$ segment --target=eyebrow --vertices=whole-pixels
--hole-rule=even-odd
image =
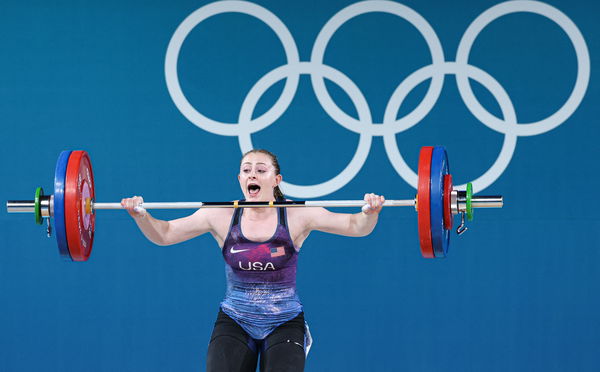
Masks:
[[[261,165],[265,165],[265,166],[268,164],[260,162],[255,164],[259,165],[259,164]],[[245,164],[252,165],[252,163],[248,162],[246,162],[241,165],[247,165]]]

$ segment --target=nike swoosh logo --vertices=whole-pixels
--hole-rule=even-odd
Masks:
[[[250,249],[246,249],[236,250],[232,247],[230,250],[231,253],[233,254],[243,252],[248,250]]]

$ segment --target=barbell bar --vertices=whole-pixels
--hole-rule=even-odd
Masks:
[[[250,202],[245,201],[213,202],[145,202],[140,205],[145,209],[185,209],[218,208],[236,207],[245,208],[286,207],[354,207],[361,208],[367,204],[362,200],[334,200],[312,201],[297,201]],[[502,196],[473,196],[471,203],[473,208],[501,208],[503,205]],[[13,200],[6,203],[8,213],[35,213],[35,201],[23,200]],[[124,209],[119,202],[92,202],[90,207],[94,210],[113,210]],[[382,206],[387,207],[403,207],[416,206],[416,199],[406,199],[404,200],[386,200]],[[54,195],[43,195],[40,199],[43,217],[54,216],[50,210],[51,200]]]
[[[36,189],[34,200],[9,200],[6,204],[8,213],[34,213],[36,224],[42,224],[46,219],[48,237],[52,234],[50,219],[54,219],[57,242],[61,256],[68,260],[77,261],[87,261],[91,253],[95,228],[96,210],[110,210],[124,209],[119,202],[95,202],[94,180],[90,158],[88,152],[80,151],[63,151],[57,160],[53,195],[45,195],[41,186]],[[446,257],[449,245],[449,232],[453,226],[453,216],[461,214],[461,222],[456,231],[459,235],[466,231],[465,216],[472,220],[473,208],[501,208],[503,204],[503,197],[499,195],[487,196],[472,196],[472,187],[469,183],[465,192],[453,189],[446,150],[440,146],[433,147],[427,146],[421,149],[419,160],[418,183],[417,195],[413,199],[397,200],[385,200],[383,207],[415,207],[418,213],[418,225],[421,254],[427,258],[439,258]],[[334,200],[312,201],[276,201],[180,202],[143,202],[142,207],[146,209],[189,209],[212,208],[318,207],[350,207],[361,208],[366,205],[365,200]]]

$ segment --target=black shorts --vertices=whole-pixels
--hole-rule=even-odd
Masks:
[[[208,349],[206,372],[255,372],[260,357],[260,372],[279,371],[295,372],[304,370],[305,359],[304,344],[305,327],[304,316],[302,312],[293,319],[279,326],[263,340],[257,340],[250,337],[245,330],[220,309],[213,331]]]

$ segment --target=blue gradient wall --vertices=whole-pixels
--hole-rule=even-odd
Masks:
[[[414,172],[421,145],[446,145],[455,184],[475,181],[492,171],[483,193],[505,195],[503,210],[477,210],[469,232],[453,240],[446,260],[423,260],[418,247],[416,215],[410,208],[383,210],[376,230],[366,238],[349,238],[313,233],[300,252],[298,288],[315,341],[307,362],[306,371],[597,371],[600,365],[600,322],[596,314],[600,287],[598,193],[600,186],[597,57],[600,33],[597,20],[598,4],[588,1],[515,2],[505,6],[548,10],[549,17],[525,11],[503,15],[476,33],[466,63],[458,63],[461,40],[472,23],[498,1],[458,2],[415,1],[375,3],[409,17],[423,29],[396,15],[379,12],[363,14],[340,24],[323,51],[324,68],[306,64],[286,72],[299,78],[296,91],[286,96],[285,79],[266,86],[255,107],[245,102],[252,87],[274,69],[288,63],[284,49],[293,39],[300,61],[308,63],[323,27],[352,1],[260,1],[253,3],[279,19],[292,37],[283,43],[263,21],[243,13],[226,13],[207,18],[180,40],[175,76],[166,63],[170,42],[185,19],[209,1],[107,1],[94,3],[69,0],[54,2],[4,2],[0,14],[0,167],[0,200],[32,198],[36,186],[52,189],[56,157],[64,149],[87,149],[93,160],[98,201],[117,201],[128,195],[143,195],[147,201],[232,200],[241,196],[236,177],[239,159],[248,137],[237,134],[258,129],[247,121],[270,111],[282,94],[289,99],[269,124],[251,134],[252,143],[277,153],[287,185],[314,186],[338,176],[356,156],[364,156],[364,165],[352,166],[353,174],[335,186],[293,189],[293,197],[314,196],[330,199],[355,199],[370,191],[400,200],[414,196],[410,173],[401,174],[396,148]],[[0,371],[203,371],[208,340],[225,289],[223,261],[216,243],[208,235],[168,248],[148,243],[125,212],[98,211],[94,253],[86,264],[61,261],[54,239],[48,239],[31,216],[0,213]],[[175,78],[194,112],[224,124],[193,124],[208,122],[183,107],[166,82]],[[458,91],[457,76],[468,82],[482,107],[479,111]],[[329,74],[325,84],[335,106],[324,101],[310,81],[320,74]],[[411,84],[396,113],[385,114],[397,86]],[[590,53],[579,57],[570,36],[578,32],[584,38],[575,43]],[[181,216],[186,212],[160,211],[152,214],[165,219]],[[426,40],[440,40],[433,59]],[[413,73],[433,63],[419,81]],[[339,124],[333,114],[347,114]],[[490,171],[499,158],[505,164]]]

